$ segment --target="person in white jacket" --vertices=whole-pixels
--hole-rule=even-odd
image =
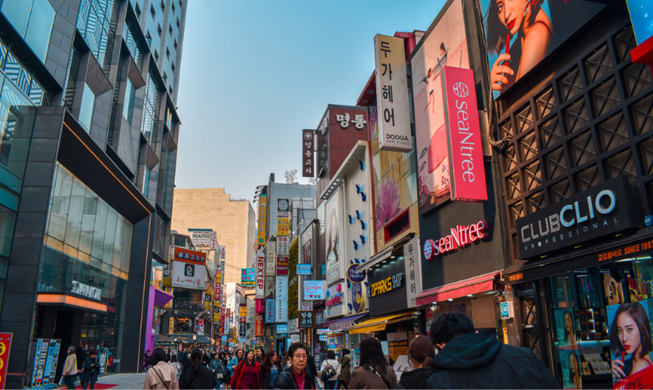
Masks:
[[[322,374],[324,374],[330,366],[332,368],[334,373],[331,376],[327,377],[323,387],[326,389],[336,389],[337,379],[340,375],[341,367],[339,363],[335,358],[335,354],[333,350],[329,350],[327,353],[327,359],[323,361],[320,370],[320,378],[322,378]]]

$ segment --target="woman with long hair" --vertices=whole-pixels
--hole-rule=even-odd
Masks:
[[[410,389],[423,388],[427,381],[435,371],[431,366],[431,362],[435,355],[435,349],[430,339],[424,335],[419,335],[411,341],[408,350],[408,360],[413,369],[410,371],[402,373],[401,378],[397,386],[398,389]]]
[[[166,362],[167,360],[167,355],[164,349],[159,347],[155,349],[150,357],[149,364],[150,368],[147,372],[144,384],[142,389],[179,389],[179,383],[177,379],[177,372],[176,368]]]
[[[259,382],[259,377],[260,365],[255,359],[255,354],[253,350],[249,350],[245,355],[245,357],[237,366],[235,370],[230,383],[230,387],[234,389],[261,389],[261,386]]]
[[[274,382],[278,376],[282,372],[282,368],[280,364],[278,355],[276,351],[273,350],[266,353],[265,357],[260,369],[259,374],[259,381],[262,389],[273,389]]]
[[[256,359],[255,357],[257,363],[261,364],[264,362],[265,356],[265,352],[263,347],[260,347],[256,349]]]
[[[274,389],[315,389],[315,377],[307,371],[308,354],[308,350],[303,343],[292,343],[289,348],[287,355],[292,365],[281,373],[274,382]]]
[[[572,338],[573,323],[570,312],[568,310],[564,312],[563,317],[564,338],[560,343],[561,347],[565,346],[569,346],[573,343]]]
[[[649,354],[653,349],[652,343],[650,322],[647,314],[642,305],[638,302],[632,302],[620,305],[614,317],[610,331],[610,343],[613,353],[616,357],[612,362],[612,369],[614,378],[621,379],[651,366],[653,362]]]
[[[179,385],[181,389],[214,389],[216,384],[216,379],[210,370],[210,369],[202,365],[203,352],[196,348],[192,350],[189,364],[186,364],[180,378]]]
[[[397,383],[396,376],[393,369],[389,365],[384,354],[380,343],[376,338],[368,337],[361,342],[359,346],[360,350],[360,363],[359,367],[355,369],[351,377],[350,388],[355,389],[394,389]]]
[[[575,352],[571,351],[568,356],[569,382],[568,380],[567,386],[563,386],[566,388],[573,388],[580,389],[581,387],[580,374],[580,370],[578,362],[578,358]]]
[[[498,55],[490,71],[492,89],[498,91],[504,90],[517,81],[543,59],[549,52],[553,39],[553,28],[551,20],[541,7],[544,0],[489,0],[490,4],[486,16],[486,42],[489,53]],[[514,44],[510,46],[512,37],[516,37]]]
[[[328,244],[326,265],[327,271],[327,275],[333,273],[335,269],[337,273],[337,271],[339,264],[339,248],[338,225],[338,220],[337,215],[335,210],[331,211],[330,219],[331,223],[330,224]]]

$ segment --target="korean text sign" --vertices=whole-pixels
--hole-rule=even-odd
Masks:
[[[265,245],[266,241],[266,232],[267,212],[266,214],[267,206],[267,194],[259,194],[258,207],[258,245]]]
[[[320,300],[325,298],[325,294],[324,281],[317,280],[315,281],[304,281],[304,300]]]
[[[270,241],[266,248],[266,253],[267,257],[266,262],[266,276],[272,276],[276,275],[276,246],[274,241]]]
[[[404,245],[405,267],[407,304],[407,308],[411,308],[417,306],[416,299],[422,290],[422,286],[420,246],[420,239],[419,236],[412,239]]]
[[[412,142],[406,71],[406,60],[403,39],[376,34],[374,39],[375,55],[377,110],[379,116],[378,121],[379,149],[391,151],[406,152],[412,150]]]
[[[277,256],[277,275],[288,275],[289,269],[288,270],[289,262],[289,258],[286,254],[285,256]]]
[[[315,130],[302,130],[302,177],[314,177],[314,148]]]
[[[254,268],[243,268],[241,272],[241,285],[244,287],[252,287],[256,286],[256,269]]]
[[[447,129],[451,173],[452,193],[451,197],[453,201],[483,201],[488,200],[481,137],[481,132],[478,114],[473,70],[453,67],[445,66],[441,75],[445,106],[445,121]]]
[[[314,326],[314,312],[312,311],[299,311],[298,313],[298,317],[299,321],[298,326],[300,328],[313,328]]]
[[[13,333],[3,332],[0,335],[0,388],[4,389],[6,384],[6,375],[10,354]]]

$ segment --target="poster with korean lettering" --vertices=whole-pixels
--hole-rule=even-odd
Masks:
[[[406,288],[407,304],[407,308],[417,307],[416,297],[421,293],[422,289],[421,263],[420,248],[420,238],[417,236],[409,241],[404,245],[405,267]]]
[[[277,275],[288,275],[289,271],[289,258],[286,254],[286,256],[277,256],[277,268],[276,266]]]
[[[413,55],[411,61],[413,100],[417,159],[419,207],[422,214],[436,207],[449,199],[451,191],[449,154],[445,121],[445,109],[442,90],[441,69],[446,66],[469,69],[469,60],[461,0],[454,0],[447,9],[441,10],[441,17],[428,35],[423,38],[421,44]],[[379,113],[379,123],[381,123],[382,113]]]
[[[220,303],[219,302],[221,301],[222,297],[222,271],[223,270],[219,269],[216,272],[216,276],[214,286],[214,302]]]
[[[314,144],[315,136],[315,130],[302,130],[302,177],[315,177],[314,166],[314,152],[315,148]]]
[[[289,253],[289,237],[287,236],[279,236],[281,237],[277,237],[277,254],[280,255],[288,255]]]
[[[277,236],[280,237],[284,237],[289,235],[290,227],[290,223],[289,218],[285,217],[281,217],[277,219]]]
[[[274,241],[270,241],[266,247],[266,256],[267,254],[266,263],[266,276],[276,276],[276,244]]]
[[[379,142],[379,150],[402,152],[408,152],[412,150],[412,141],[408,95],[405,51],[403,38],[398,38],[377,34],[374,39],[375,55],[377,110],[379,114],[378,122]]]
[[[220,260],[225,260],[226,258],[226,246],[222,245],[224,246],[220,246]]]
[[[255,337],[259,337],[263,336],[263,315],[256,315],[255,318]]]
[[[258,240],[257,242],[259,246],[265,245],[266,241],[266,234],[267,212],[267,194],[260,194],[258,200],[258,231],[257,236]]]
[[[255,287],[256,285],[256,269],[254,268],[245,268],[241,269],[241,286],[246,287]]]

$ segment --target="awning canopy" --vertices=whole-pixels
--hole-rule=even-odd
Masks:
[[[417,296],[417,305],[426,305],[435,302],[441,302],[450,299],[454,299],[469,295],[491,291],[496,289],[497,279],[500,274],[499,270],[491,273],[454,283],[431,289],[424,291]]]
[[[349,334],[355,334],[366,333],[385,330],[387,324],[393,322],[391,321],[403,317],[412,317],[412,312],[404,312],[406,313],[397,314],[369,319],[349,328]]]
[[[352,316],[341,318],[337,320],[330,322],[328,326],[330,330],[345,330],[351,327],[355,321],[368,314],[364,313],[366,314],[363,314]]]
[[[163,307],[174,298],[173,294],[162,290],[155,287],[150,287],[154,289],[154,305],[158,307]]]

